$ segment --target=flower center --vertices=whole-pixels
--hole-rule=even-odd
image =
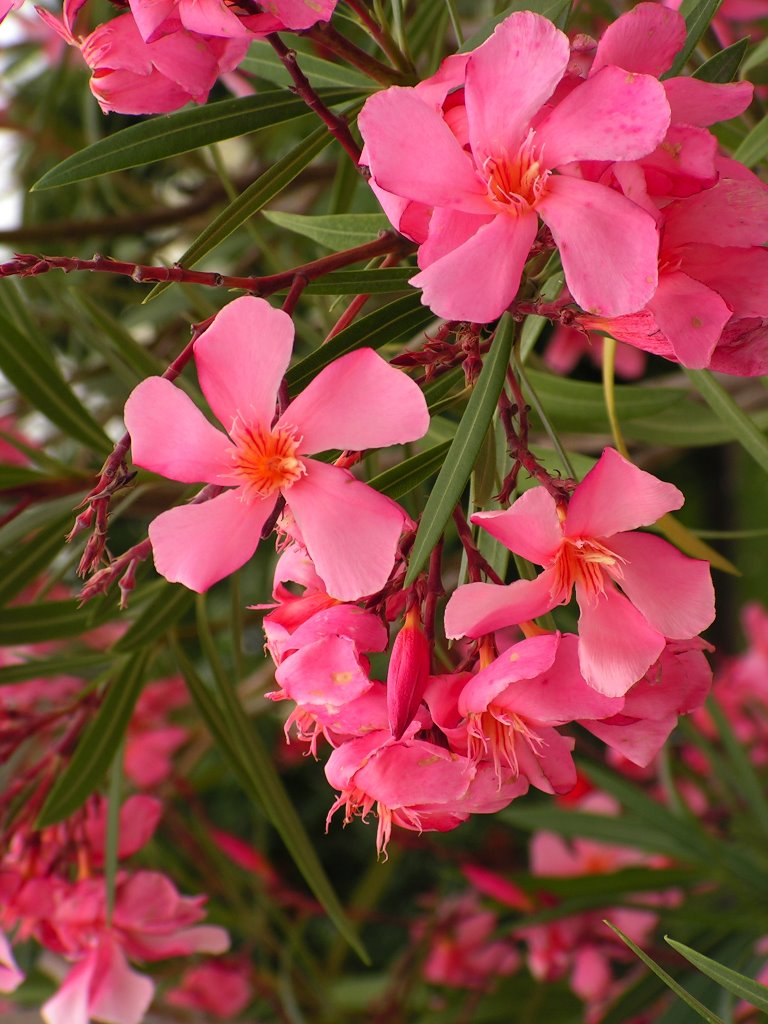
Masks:
[[[546,191],[546,184],[551,172],[542,168],[534,150],[535,133],[532,128],[514,157],[504,156],[500,158],[488,157],[483,164],[483,171],[486,176],[488,193],[495,207],[517,215],[531,210]]]
[[[588,599],[593,602],[605,592],[606,572],[619,580],[622,576],[621,564],[624,560],[596,540],[586,539],[573,539],[565,537],[554,562],[555,582],[552,588],[552,594],[571,593],[573,586],[577,584],[581,585]]]
[[[520,716],[492,702],[486,711],[470,714],[467,721],[468,743],[468,753],[471,760],[478,761],[490,758],[493,762],[496,776],[500,786],[502,779],[502,767],[509,768],[516,777],[519,773],[518,744],[523,743],[528,745],[535,755],[542,747],[542,739],[532,731]]]
[[[260,426],[236,426],[231,435],[235,443],[231,451],[235,475],[239,477],[247,499],[266,498],[278,491],[290,487],[306,473],[304,463],[297,455],[297,450],[302,438],[297,436],[295,428],[288,426],[271,429]]]

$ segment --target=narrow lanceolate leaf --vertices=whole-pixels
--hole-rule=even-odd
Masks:
[[[321,152],[332,142],[333,138],[325,126],[321,125],[305,137],[299,144],[262,174],[209,223],[176,262],[189,269],[194,266],[265,205],[278,195]],[[147,302],[159,295],[169,286],[166,282],[155,286],[143,301]]]
[[[494,339],[442,467],[423,511],[410,558],[405,585],[413,583],[439,539],[468,481],[492,418],[503,386],[512,348],[515,324],[509,314],[505,314],[500,321]]]
[[[146,669],[149,652],[145,649],[122,661],[107,686],[106,694],[97,714],[83,732],[71,760],[52,788],[38,818],[37,827],[44,827],[58,822],[76,810],[101,783],[126,730],[136,702],[146,679]]]
[[[360,270],[344,270],[332,272],[309,284],[303,294],[342,295],[377,294],[410,291],[408,283],[414,272],[413,267],[391,267],[387,268]]]
[[[749,78],[748,73],[753,69],[760,66],[768,60],[768,38],[761,41],[752,51],[744,61],[741,67],[741,78]]]
[[[736,160],[751,168],[761,162],[768,154],[768,115],[766,115],[749,133],[736,149],[733,155]]]
[[[294,394],[301,390],[329,363],[347,353],[363,347],[380,348],[387,344],[396,344],[410,339],[418,332],[426,328],[434,319],[434,314],[420,302],[420,293],[413,292],[398,299],[356,321],[325,344],[307,356],[288,371],[286,378],[290,392]]]
[[[724,423],[732,429],[738,441],[767,474],[768,472],[768,438],[739,406],[721,384],[707,370],[693,370],[687,369],[686,373],[710,407]]]
[[[724,84],[733,81],[736,77],[745,54],[750,42],[749,38],[745,37],[722,50],[706,61],[694,72],[692,77],[708,82]]]
[[[384,214],[339,214],[312,216],[275,211],[266,211],[264,217],[280,227],[308,238],[334,251],[350,248],[376,239],[380,233],[390,228],[389,222]]]
[[[308,109],[302,100],[282,89],[251,96],[227,100],[152,118],[119,131],[78,152],[47,172],[33,187],[38,190],[64,185],[170,158],[217,142],[280,124],[307,114]],[[358,93],[346,89],[320,91],[323,102],[331,105],[353,100]]]
[[[723,1024],[723,1020],[705,1006],[685,989],[649,956],[620,930],[608,921],[604,922],[633,953],[655,974],[684,1002],[709,1024]]]
[[[748,977],[704,955],[684,944],[665,936],[665,941],[682,956],[703,973],[733,995],[745,1000],[758,1009],[768,1012],[768,988]]]
[[[110,659],[110,654],[105,652],[83,654],[68,656],[57,653],[54,657],[45,659],[34,659],[0,668],[0,686],[22,682],[28,680],[68,674],[80,675],[96,668],[106,667]]]
[[[306,52],[298,51],[297,58],[302,71],[314,87],[344,87],[364,91],[369,91],[377,86],[372,81],[356,69],[328,61]],[[293,80],[270,44],[265,41],[256,41],[251,43],[247,57],[240,63],[239,68],[282,87],[292,87]]]
[[[195,704],[203,717],[222,756],[229,764],[243,789],[254,804],[265,813],[274,826],[308,885],[336,927],[365,963],[369,962],[366,952],[347,917],[323,868],[277,772],[272,759],[242,708],[234,690],[230,689],[215,696],[197,672],[178,644],[173,644],[180,670],[186,681]]]
[[[64,545],[64,539],[72,519],[72,514],[68,513],[56,519],[38,532],[22,547],[16,547],[8,554],[0,560],[0,605],[3,605],[15,597],[45,569]]]
[[[43,360],[36,352],[32,359],[25,337],[9,319],[0,316],[0,371],[29,403],[66,434],[101,454],[107,454],[113,444],[74,393],[59,370],[52,357]]]
[[[722,743],[728,756],[729,766],[734,776],[738,793],[748,806],[754,823],[764,834],[768,836],[768,798],[764,791],[763,782],[754,767],[746,748],[738,737],[723,710],[714,697],[710,697],[707,703],[707,708],[714,721]]]
[[[147,646],[164,635],[169,629],[173,628],[193,603],[194,595],[191,591],[179,584],[170,584],[163,580],[157,594],[150,600],[127,631],[114,647],[115,653],[124,654]]]
[[[685,18],[687,31],[686,42],[678,55],[669,71],[662,76],[662,78],[674,77],[680,74],[704,33],[724,0],[684,0],[681,11]]]
[[[35,605],[5,608],[0,619],[0,646],[30,644],[78,636],[107,621],[115,614],[115,606],[105,600],[95,602],[85,609],[79,608],[75,601],[66,600],[39,603]]]
[[[444,442],[419,453],[372,478],[369,482],[370,486],[392,498],[398,500],[410,492],[436,472],[442,464],[444,458],[450,447],[450,442]]]

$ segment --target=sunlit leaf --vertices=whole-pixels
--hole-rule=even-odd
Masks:
[[[338,251],[375,240],[381,232],[389,230],[390,226],[388,219],[384,214],[341,214],[312,216],[275,211],[265,211],[265,218],[279,227],[311,239],[332,250]]]
[[[761,984],[678,941],[665,936],[665,941],[682,956],[686,958],[691,964],[733,995],[745,1000],[760,1010],[768,1011],[768,987]]]

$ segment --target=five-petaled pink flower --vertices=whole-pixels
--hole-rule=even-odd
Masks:
[[[683,494],[675,487],[634,466],[609,447],[574,492],[566,509],[541,486],[525,492],[508,510],[475,514],[472,519],[510,549],[546,569],[533,581],[522,579],[505,586],[477,582],[458,588],[447,605],[445,619],[447,637],[480,636],[509,625],[528,621],[570,600],[574,587],[579,608],[579,659],[582,675],[592,687],[609,696],[623,695],[661,655],[667,639],[690,639],[712,623],[714,616],[714,598],[709,563],[688,558],[661,538],[635,531],[683,504]]]
[[[670,109],[662,85],[652,77],[609,65],[575,86],[565,78],[570,56],[569,39],[545,18],[527,11],[512,14],[462,65],[458,57],[438,74],[453,76],[451,93],[395,87],[372,96],[358,119],[365,142],[364,156],[377,189],[433,209],[418,255],[421,272],[410,282],[423,289],[423,302],[444,318],[487,322],[497,318],[516,296],[525,264],[539,229],[539,215],[548,227],[559,250],[569,291],[584,310],[610,315],[633,312],[647,302],[656,288],[658,235],[653,217],[617,191],[581,176],[579,161],[628,161],[647,155],[661,143],[670,122]]]
[[[356,479],[348,471],[306,456],[332,449],[360,450],[409,442],[425,434],[429,420],[425,399],[417,385],[370,349],[355,350],[329,365],[276,417],[277,394],[291,357],[294,331],[290,317],[261,299],[242,296],[226,306],[195,344],[194,353],[202,392],[227,433],[214,428],[185,393],[162,377],[152,377],[139,384],[128,399],[124,415],[137,465],[182,482],[221,485],[228,489],[208,501],[173,508],[158,516],[149,527],[157,572],[200,593],[244,564],[255,553],[262,529],[283,495],[305,546],[332,596],[349,601],[382,589],[391,572],[405,516],[399,505]]]

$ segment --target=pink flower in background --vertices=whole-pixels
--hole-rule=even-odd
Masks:
[[[219,75],[232,70],[245,57],[248,40],[231,40],[192,33],[179,26],[174,32],[152,42],[143,40],[131,13],[123,14],[99,26],[87,36],[81,37],[75,32],[75,19],[85,0],[65,0],[62,21],[38,6],[38,13],[67,43],[80,49],[84,60],[94,73],[89,85],[103,111],[130,114],[167,113],[192,102],[203,103]]]
[[[320,21],[329,21],[338,0],[270,0],[259,5],[263,13],[251,14],[239,14],[233,9],[236,5],[217,0],[130,0],[130,7],[144,41],[151,42],[182,27],[188,31],[208,36],[217,36],[250,40],[269,33],[286,30],[304,31]]]
[[[383,588],[392,569],[405,515],[399,505],[354,478],[347,470],[306,457],[333,448],[358,450],[404,443],[423,436],[430,422],[425,400],[418,386],[370,349],[355,350],[326,367],[275,421],[277,392],[289,364],[294,334],[290,317],[261,299],[243,296],[226,306],[196,342],[194,352],[202,391],[227,434],[213,427],[183,391],[161,377],[149,378],[136,387],[126,403],[125,416],[137,465],[185,483],[206,483],[229,488],[209,501],[174,508],[155,518],[149,529],[157,571],[168,579],[202,592],[249,560],[280,495],[284,497],[316,569],[333,597],[350,601]]]
[[[445,612],[446,635],[477,637],[509,625],[528,621],[569,601],[574,590],[579,607],[579,661],[582,674],[591,686],[609,696],[622,695],[641,677],[663,652],[667,639],[690,639],[708,626],[714,618],[714,596],[708,563],[687,558],[660,537],[632,532],[684,504],[681,491],[630,464],[610,447],[574,491],[566,509],[541,486],[526,491],[508,510],[475,514],[472,518],[509,549],[546,569],[533,581],[522,579],[506,586],[475,582],[461,587],[452,595]]]
[[[181,985],[167,993],[164,1001],[171,1006],[195,1010],[223,1020],[240,1014],[251,1000],[253,993],[248,966],[237,962],[219,960],[197,965],[186,970],[182,976]]]
[[[669,124],[669,108],[662,85],[651,77],[608,66],[574,88],[553,106],[550,101],[566,71],[571,53],[567,37],[540,15],[522,11],[509,16],[466,61],[462,92],[451,94],[442,105],[416,89],[392,88],[370,97],[359,117],[366,156],[376,186],[396,196],[434,208],[419,255],[420,273],[410,282],[424,290],[423,302],[444,318],[487,322],[496,318],[515,298],[528,254],[538,232],[539,215],[551,231],[561,255],[568,288],[582,308],[608,315],[633,312],[647,301],[655,289],[658,237],[653,217],[617,192],[570,172],[577,161],[630,161],[650,153],[662,140]]]

